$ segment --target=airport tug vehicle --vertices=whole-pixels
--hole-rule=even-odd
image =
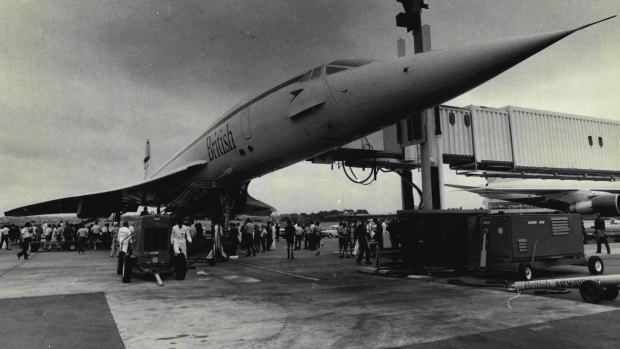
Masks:
[[[132,219],[131,223],[134,228],[132,235],[128,238],[130,241],[127,253],[119,252],[118,260],[117,273],[122,276],[122,282],[129,283],[134,275],[144,277],[153,275],[157,282],[161,287],[163,283],[160,275],[170,275],[174,273],[177,280],[184,280],[187,272],[186,261],[186,256],[181,253],[175,257],[172,248],[170,238],[172,223],[171,217],[167,215],[146,215]],[[122,247],[122,241],[118,242]]]

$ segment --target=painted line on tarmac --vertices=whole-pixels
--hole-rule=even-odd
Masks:
[[[23,260],[18,261],[18,264],[8,269],[1,273],[0,272],[0,277],[2,277],[10,272],[11,272],[19,267],[23,264],[27,262],[26,261],[25,259]],[[33,253],[29,254],[29,259],[32,258],[33,254],[31,254]]]
[[[230,260],[229,262],[236,264],[247,266],[259,269],[265,270],[271,272],[285,275],[303,279],[314,281],[320,281],[320,279],[303,276],[290,273],[282,271],[264,267],[259,266],[240,262]]]

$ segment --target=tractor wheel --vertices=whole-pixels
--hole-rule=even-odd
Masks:
[[[598,283],[592,280],[586,280],[580,287],[580,293],[583,300],[589,303],[598,304],[602,301],[604,293],[602,286]]]
[[[122,275],[123,269],[123,265],[125,253],[125,252],[120,251],[118,255],[117,272],[118,275]]]
[[[611,300],[615,300],[618,296],[619,292],[617,285],[608,285],[610,286],[605,286],[603,292],[603,299],[613,301]]]
[[[131,282],[132,274],[132,260],[130,255],[125,255],[124,258],[124,263],[122,271],[122,282],[125,283],[129,283]]]
[[[604,272],[604,264],[601,258],[597,256],[593,256],[588,259],[588,266],[589,272],[593,275],[602,275]]]
[[[176,257],[175,264],[175,278],[178,280],[184,280],[187,272],[186,259],[185,255],[183,253],[179,253]]]
[[[531,281],[533,278],[533,270],[530,264],[528,263],[521,263],[518,268],[519,278],[524,281]]]

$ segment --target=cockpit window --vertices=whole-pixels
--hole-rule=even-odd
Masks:
[[[372,62],[371,60],[357,59],[340,59],[342,60],[337,60],[329,63],[328,65],[336,66],[353,67],[359,67],[368,64]]]
[[[348,68],[343,67],[331,66],[327,66],[326,70],[326,74],[328,75],[337,73],[341,71],[347,70]]]
[[[329,63],[326,69],[326,74],[328,75],[337,73],[342,71],[351,69],[362,66],[368,64],[374,61],[369,60],[354,59],[344,59],[340,60],[333,61]]]
[[[300,83],[309,80],[312,73],[312,70],[310,70],[304,74],[299,81]]]
[[[322,67],[316,67],[312,72],[311,79],[313,79],[321,76],[321,73]]]

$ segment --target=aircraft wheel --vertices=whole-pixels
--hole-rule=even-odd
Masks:
[[[212,258],[208,260],[209,267],[210,266],[214,266],[216,265],[216,261],[215,258]]]
[[[618,296],[619,292],[617,285],[611,285],[609,286],[605,286],[603,292],[603,299],[613,301],[611,300],[615,300]]]
[[[175,278],[178,280],[184,280],[187,272],[186,259],[185,255],[183,253],[179,253],[176,257],[175,264]]]
[[[524,281],[531,281],[533,278],[533,270],[530,264],[528,263],[521,263],[518,268],[519,278]]]
[[[125,253],[126,252],[119,252],[118,254],[117,273],[118,275],[122,275],[123,269],[123,265]]]
[[[586,280],[580,287],[580,294],[583,300],[589,303],[598,304],[602,301],[604,294],[604,290],[600,284],[592,280]]]
[[[125,283],[129,283],[131,282],[132,274],[132,260],[130,255],[126,255],[124,258],[124,263],[122,270],[122,282]]]
[[[593,275],[602,275],[604,272],[604,264],[601,258],[597,256],[593,256],[588,259],[588,266],[589,272]]]

